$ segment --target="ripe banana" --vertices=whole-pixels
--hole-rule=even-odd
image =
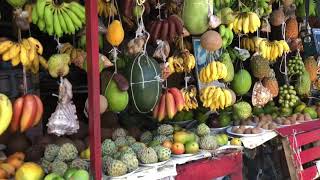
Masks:
[[[200,99],[202,102],[204,107],[210,108],[211,111],[215,111],[219,109],[223,109],[227,107],[232,105],[232,95],[230,91],[230,90],[223,88],[211,86],[209,86],[200,90]]]
[[[184,72],[189,73],[194,69],[196,61],[194,55],[189,52],[188,50],[184,50],[179,56],[172,56],[168,58],[168,64],[170,71],[170,73],[174,73],[175,72],[180,73]]]
[[[224,79],[227,75],[227,70],[226,65],[218,61],[213,61],[210,63],[205,67],[200,70],[200,75],[199,73],[200,78],[199,78],[202,83],[209,83],[216,80],[220,79]]]
[[[11,121],[13,112],[12,107],[11,101],[10,100],[6,95],[2,94],[0,94],[0,135],[7,129]]]
[[[248,32],[253,33],[258,30],[258,29],[261,25],[260,19],[258,15],[256,13],[252,12],[243,12],[245,13],[241,13],[237,14],[233,23],[233,29],[235,33],[239,34],[240,33],[247,34],[250,33]]]

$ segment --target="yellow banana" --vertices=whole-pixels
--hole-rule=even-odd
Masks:
[[[225,97],[225,107],[227,107],[231,105],[232,103],[232,97],[230,91],[226,89],[223,89],[223,90]]]
[[[8,49],[9,51],[9,47],[10,49],[14,44],[12,41],[8,40],[1,42],[0,45],[0,54],[2,54],[6,52]]]
[[[221,109],[224,109],[225,108],[225,104],[226,100],[225,102],[225,96],[223,91],[220,91],[223,93],[220,93],[219,100],[219,105]]]
[[[17,66],[20,62],[20,56],[19,55],[11,59],[11,63],[13,67]]]
[[[43,47],[40,42],[36,39],[32,37],[29,37],[27,40],[36,47],[37,51],[38,54],[42,55],[43,51]]]
[[[12,104],[10,100],[6,95],[2,94],[0,94],[0,127],[0,135],[4,133],[8,127],[11,121],[13,113],[12,106]]]
[[[232,24],[234,32],[238,34],[239,32],[237,28],[238,27],[239,15],[236,15],[236,16],[233,23],[232,22],[233,26]]]
[[[222,79],[222,69],[223,71],[222,67],[222,63],[218,62],[216,62],[217,68],[217,76],[218,78],[216,79]]]
[[[31,46],[28,40],[27,39],[23,39],[21,42],[22,45],[27,51],[31,49]]]
[[[281,57],[282,56],[284,51],[283,46],[278,42],[280,41],[276,41],[276,44],[278,48],[279,53],[278,57]]]
[[[24,45],[21,45],[21,49],[20,53],[19,58],[22,64],[23,65],[27,65],[30,60],[29,61],[29,57],[27,53],[28,53],[28,52]]]
[[[241,33],[242,32],[243,20],[243,16],[241,15],[239,15],[239,18],[237,23],[237,27],[236,27],[238,32]]]
[[[29,53],[29,62],[28,60],[27,64],[31,64],[31,63],[34,59],[36,55],[36,48],[34,44],[32,44],[31,48],[28,53]]]
[[[246,15],[244,15],[242,19],[243,19],[242,22],[242,29],[244,34],[250,33],[249,32],[249,24],[250,26],[249,21],[249,17]]]
[[[212,74],[212,79],[215,80],[217,79],[217,69],[216,62],[214,61],[210,63],[210,70]]]

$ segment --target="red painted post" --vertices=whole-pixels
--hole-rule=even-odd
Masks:
[[[94,177],[94,180],[102,180],[101,155],[101,138],[100,115],[100,109],[99,105],[100,95],[100,81],[99,64],[98,29],[97,0],[85,0],[86,14],[86,36],[87,58],[87,73],[88,85],[89,107],[89,133],[90,137],[91,167],[91,172]]]

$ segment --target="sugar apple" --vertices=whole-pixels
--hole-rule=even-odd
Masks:
[[[158,134],[167,136],[168,135],[174,134],[173,133],[174,129],[172,125],[166,124],[161,124],[163,125],[159,126],[157,130]]]
[[[128,143],[126,137],[118,137],[114,142],[117,147],[120,147],[128,145]]]
[[[44,154],[44,158],[49,161],[51,162],[55,159],[59,152],[60,148],[61,147],[55,144],[48,144],[45,148]]]
[[[105,139],[102,144],[102,156],[110,155],[114,154],[117,150],[116,144],[110,139]]]
[[[207,135],[205,136],[200,138],[200,148],[206,150],[215,150],[217,147],[217,143],[215,137],[216,136],[211,135]]]
[[[135,154],[128,153],[124,153],[126,154],[123,154],[120,156],[120,160],[124,163],[125,163],[128,169],[128,172],[131,172],[137,169],[139,164],[138,160]]]
[[[136,142],[136,139],[134,137],[130,136],[126,136],[126,140],[128,145],[131,145]]]
[[[106,173],[107,164],[110,164],[114,159],[109,156],[103,156],[102,159],[102,164],[103,172]]]
[[[106,169],[107,175],[114,177],[119,176],[125,175],[126,174],[128,170],[126,164],[119,160],[114,160],[112,161],[110,162],[112,163],[108,163]]]
[[[156,141],[158,141],[161,145],[165,140],[169,140],[169,138],[167,136],[163,135],[158,135],[154,137],[153,140]]]
[[[153,136],[151,132],[149,131],[147,131],[143,133],[142,134],[140,137],[140,141],[147,144],[148,143],[151,141],[152,141]]]
[[[85,160],[80,158],[77,158],[73,160],[70,165],[70,168],[73,168],[86,170],[88,171],[90,167],[90,163],[89,162]]]
[[[72,144],[70,143],[66,143],[62,145],[57,156],[57,159],[63,161],[69,161],[73,160],[78,156],[78,152],[76,147]]]
[[[156,152],[158,157],[158,161],[160,162],[165,161],[170,159],[171,155],[171,150],[168,148],[161,146],[160,147],[156,149]]]
[[[143,143],[139,142],[136,142],[134,143],[130,146],[135,153],[138,153],[139,150],[146,147],[147,146]]]
[[[150,147],[148,148],[144,148],[139,151],[137,155],[139,160],[143,163],[145,164],[149,164],[156,163],[158,162],[158,158],[156,152]]]
[[[210,134],[210,128],[204,123],[202,123],[198,125],[197,130],[198,131],[196,131],[198,136],[204,136]]]
[[[55,160],[54,162],[50,164],[50,169],[52,173],[56,173],[60,175],[61,176],[63,176],[67,169],[68,169],[68,165],[64,162],[59,160]]]
[[[125,129],[121,128],[118,128],[114,130],[112,134],[112,140],[115,140],[120,137],[125,137],[126,135],[127,134]]]

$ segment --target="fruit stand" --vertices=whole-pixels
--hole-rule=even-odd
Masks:
[[[320,85],[319,77],[320,29],[319,11],[320,2],[307,0],[134,0],[6,0],[0,11],[0,179],[39,180],[140,179],[211,179],[218,178],[245,179],[269,174],[264,169],[269,167],[253,157],[260,148],[263,158],[263,147],[276,147],[284,154],[279,156],[288,161],[288,167],[271,171],[298,174],[310,179],[303,171],[315,173],[315,165],[308,169],[304,167],[316,161],[318,147],[316,134],[319,130],[309,128],[318,126],[320,115],[319,89]],[[289,164],[290,155],[298,159],[304,157],[297,167]],[[250,168],[259,169],[256,175]],[[311,140],[302,141],[304,136]]]

